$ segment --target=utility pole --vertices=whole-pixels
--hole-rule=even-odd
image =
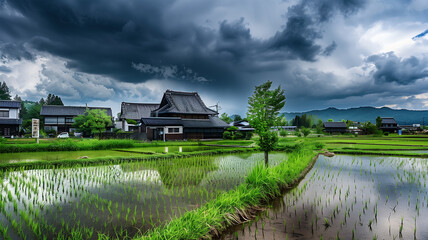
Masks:
[[[219,105],[219,103],[218,101],[215,105],[211,106],[209,106],[210,108],[215,107],[217,114],[220,113],[218,111],[222,109]]]

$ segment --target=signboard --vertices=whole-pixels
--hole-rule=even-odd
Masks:
[[[32,138],[39,138],[39,119],[32,119]]]

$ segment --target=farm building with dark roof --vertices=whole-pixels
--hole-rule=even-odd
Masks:
[[[77,130],[71,125],[74,123],[74,117],[84,114],[87,109],[91,110],[95,109],[99,109],[105,111],[108,116],[112,117],[112,112],[111,108],[97,107],[75,106],[46,105],[41,107],[40,115],[44,118],[44,130],[48,132],[50,131],[54,131],[58,133],[63,132],[73,132]],[[111,125],[108,129],[109,130],[113,129]]]
[[[220,119],[217,112],[207,107],[206,106],[197,92],[182,92],[167,90],[164,94],[159,107],[151,112],[151,117],[141,117],[141,131],[147,133],[147,138],[150,140],[172,140],[195,139],[209,139],[222,138],[223,132],[229,125]]]
[[[0,100],[0,136],[3,137],[9,137],[20,134],[19,133],[20,127],[22,124],[22,119],[19,117],[21,108],[21,101]]]
[[[347,126],[345,122],[325,122],[323,123],[324,127],[324,131],[328,133],[343,133],[347,132]]]

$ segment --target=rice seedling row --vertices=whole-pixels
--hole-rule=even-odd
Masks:
[[[258,163],[263,162],[263,153],[247,153],[234,155],[216,156],[205,156],[154,161],[144,161],[115,165],[108,165],[93,167],[80,167],[9,171],[3,172],[0,177],[0,238],[9,239],[98,239],[103,237],[124,239],[142,235],[148,230],[167,222],[172,218],[179,217],[188,211],[196,208],[215,198],[221,193],[229,190],[242,183],[248,171]],[[271,154],[271,165],[287,160],[283,153]]]
[[[272,208],[262,214],[256,219],[232,229],[222,236],[221,239],[292,239],[296,238],[315,239],[428,239],[428,221],[426,217],[428,213],[428,196],[427,183],[428,160],[416,158],[376,157],[337,155],[332,158],[320,156],[316,164],[299,185],[272,204]]]

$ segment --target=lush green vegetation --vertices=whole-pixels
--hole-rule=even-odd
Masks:
[[[70,139],[63,139],[65,140],[51,141],[40,144],[0,144],[0,153],[26,152],[54,151],[59,151],[98,150],[103,150],[115,148],[126,148],[135,147],[135,141],[131,140],[99,140],[95,139],[80,141],[74,141]]]
[[[268,165],[268,152],[274,150],[278,141],[278,133],[270,131],[272,127],[277,125],[282,119],[279,115],[279,111],[285,106],[285,98],[284,91],[278,85],[278,88],[271,90],[272,82],[267,80],[267,82],[255,87],[253,95],[249,97],[248,104],[249,106],[247,116],[248,121],[253,128],[255,133],[259,136],[257,142],[258,146],[265,154],[265,164]]]
[[[45,169],[61,167],[87,166],[91,166],[107,164],[119,164],[129,162],[147,160],[160,160],[172,158],[179,158],[199,156],[210,155],[237,153],[248,152],[252,152],[257,149],[251,148],[224,148],[222,149],[218,149],[198,151],[188,152],[159,154],[153,155],[147,155],[141,154],[137,156],[128,157],[124,156],[115,156],[99,157],[84,159],[68,159],[53,161],[48,161],[42,160],[27,162],[1,163],[0,168],[2,171],[19,169],[23,170],[36,169]]]
[[[96,133],[100,133],[105,132],[107,127],[112,125],[112,120],[110,116],[108,116],[106,110],[98,109],[90,109],[92,110],[87,109],[82,115],[79,115],[74,118],[74,121],[73,126],[77,128],[75,129],[79,132],[82,132],[85,136],[89,136]]]
[[[209,238],[213,232],[220,232],[230,226],[241,222],[241,217],[250,215],[249,210],[260,207],[281,194],[281,190],[292,185],[294,182],[305,174],[304,170],[308,168],[313,161],[314,154],[313,148],[306,145],[304,148],[290,155],[288,161],[279,163],[276,167],[267,167],[261,164],[254,168],[248,176],[245,182],[233,190],[229,192],[222,194],[205,205],[193,211],[188,212],[181,217],[173,220],[166,225],[150,231],[148,235],[141,238],[143,239],[198,239],[206,237]]]
[[[3,220],[0,227],[9,229],[3,235],[5,239],[25,238],[30,239],[80,239],[105,238],[124,239],[141,234],[173,218],[178,218],[188,211],[195,209],[216,198],[224,192],[230,190],[244,182],[249,170],[263,161],[263,154],[255,153],[215,156],[202,151],[197,157],[190,154],[179,154],[163,156],[156,155],[146,159],[127,163],[121,159],[112,164],[100,165],[96,167],[82,167],[78,165],[58,165],[51,169],[46,169],[47,165],[42,169],[36,171],[23,168],[3,170],[0,179],[0,216]],[[277,165],[287,160],[287,156],[282,153],[272,154],[271,165]],[[243,149],[240,151],[250,151],[250,149]]]

